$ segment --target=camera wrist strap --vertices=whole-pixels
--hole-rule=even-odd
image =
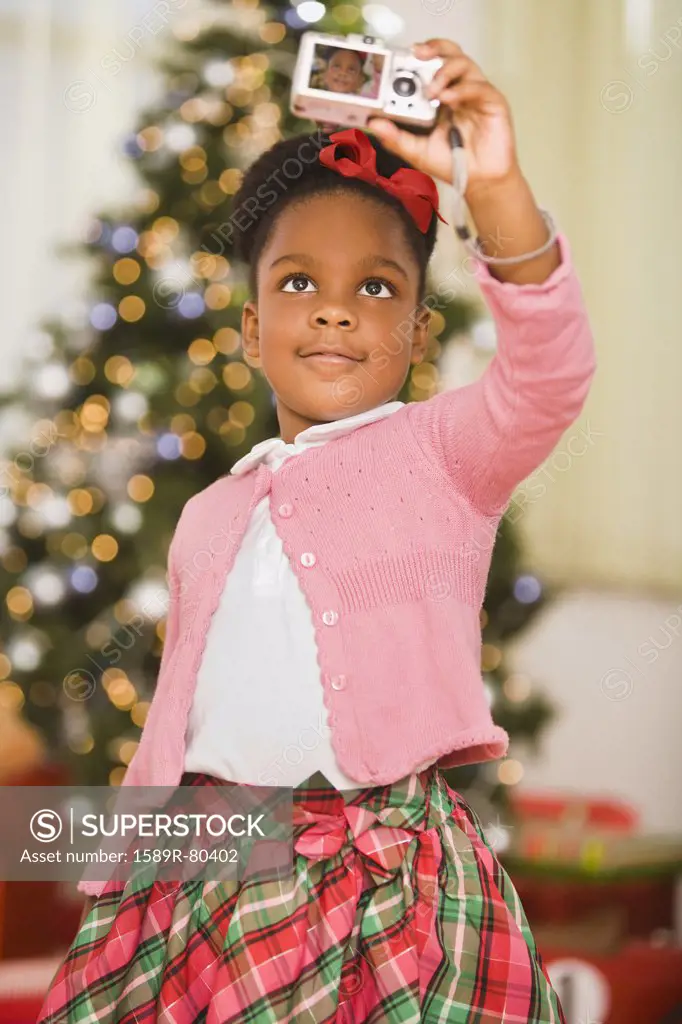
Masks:
[[[556,242],[558,231],[556,224],[549,212],[541,208],[540,211],[548,227],[549,237],[545,244],[531,253],[510,257],[492,257],[484,254],[480,238],[473,239],[467,224],[467,207],[465,197],[468,180],[467,156],[460,130],[455,125],[451,125],[449,134],[452,151],[453,175],[453,222],[458,237],[469,251],[484,263],[499,265],[512,265],[522,263],[539,256],[548,251]]]

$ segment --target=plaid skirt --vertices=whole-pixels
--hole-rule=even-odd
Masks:
[[[491,848],[475,813],[432,766],[393,784],[346,791],[308,787],[293,789],[293,872],[283,880],[191,881],[174,884],[134,877],[107,884],[82,926],[51,984],[36,1024],[129,1024],[154,1021],[170,1024],[379,1024],[445,1024],[566,1024],[559,1001],[547,975],[515,889]],[[205,773],[184,773],[181,785],[226,784]]]

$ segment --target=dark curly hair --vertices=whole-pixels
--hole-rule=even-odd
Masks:
[[[377,187],[365,182],[344,177],[319,162],[319,150],[330,143],[329,135],[321,130],[311,134],[301,134],[279,141],[261,155],[246,171],[233,201],[231,219],[238,227],[234,237],[235,255],[249,267],[248,282],[253,297],[257,298],[257,265],[262,252],[272,235],[278,216],[294,201],[305,201],[324,194],[359,193],[395,211],[402,221],[407,241],[414,254],[420,270],[418,292],[419,302],[425,297],[427,267],[435,245],[438,220],[434,213],[427,232],[422,233],[399,200]],[[410,165],[386,149],[377,138],[368,135],[377,154],[376,163],[378,174],[387,177]]]

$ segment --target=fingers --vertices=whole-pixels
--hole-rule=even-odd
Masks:
[[[504,99],[496,88],[486,81],[467,81],[444,88],[438,97],[441,103],[451,109],[456,109],[465,105],[473,105],[480,109],[496,107],[503,107],[505,103]]]
[[[462,48],[452,40],[440,38],[433,38],[413,45],[416,55],[422,59],[439,57],[452,57],[463,53]]]
[[[371,118],[366,126],[377,135],[386,148],[411,163],[418,161],[420,150],[424,147],[421,139],[414,133],[400,129],[391,119],[381,118]]]
[[[426,88],[425,92],[428,98],[435,98],[441,93],[443,89],[456,81],[486,81],[484,74],[475,62],[465,55],[460,54],[445,61],[441,68],[434,74],[433,78]]]

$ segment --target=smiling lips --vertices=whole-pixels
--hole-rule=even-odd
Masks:
[[[335,353],[315,353],[303,358],[311,361],[315,364],[335,366],[343,366],[358,362],[355,358]]]
[[[310,361],[317,366],[344,367],[360,361],[357,357],[353,356],[348,350],[340,346],[328,348],[322,348],[303,356],[303,358]]]
[[[356,365],[360,363],[359,359],[340,352],[326,350],[309,354],[303,358],[309,369],[313,371],[317,377],[331,381],[335,381],[345,374],[354,374]]]

